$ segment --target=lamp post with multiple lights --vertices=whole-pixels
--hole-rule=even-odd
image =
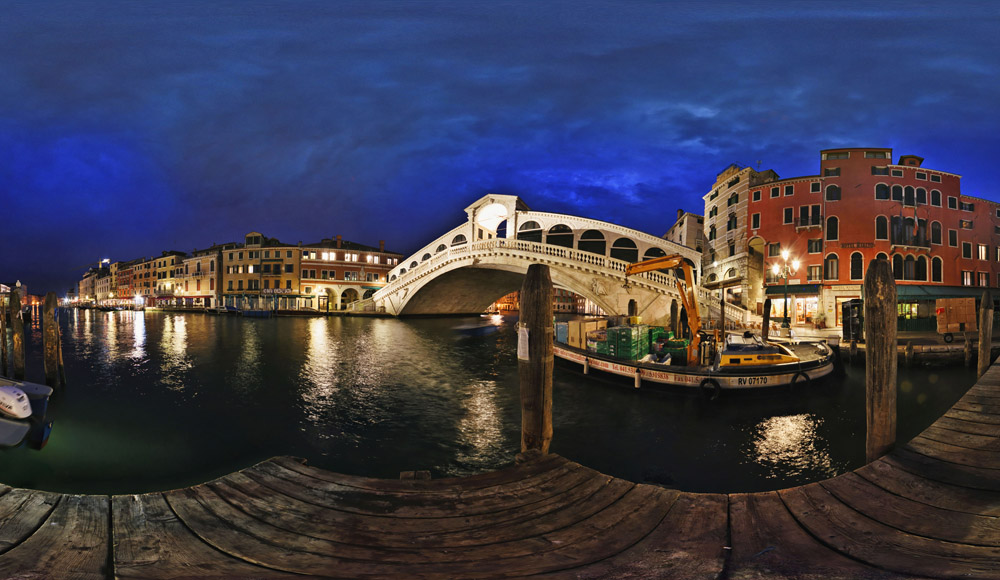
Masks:
[[[784,289],[783,316],[783,320],[781,328],[786,329],[790,328],[788,313],[788,280],[790,275],[796,273],[800,266],[800,262],[797,258],[789,263],[790,254],[788,250],[781,250],[782,265],[776,263],[772,265],[772,273],[776,276],[785,278]]]

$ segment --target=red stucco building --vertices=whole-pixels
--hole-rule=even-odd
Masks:
[[[799,261],[798,272],[788,275],[789,313],[793,324],[840,325],[841,302],[857,297],[870,261],[878,258],[890,260],[898,286],[900,316],[905,319],[933,321],[935,298],[980,295],[982,286],[1000,287],[1000,204],[961,194],[960,175],[923,166],[923,158],[905,154],[894,164],[891,148],[846,148],[821,151],[820,174],[770,181],[751,189],[747,213],[748,271],[763,277],[764,297],[772,297],[772,316],[780,316],[786,277],[772,274],[773,265],[785,266],[782,250],[788,251],[788,264]],[[758,313],[763,303],[756,303]]]

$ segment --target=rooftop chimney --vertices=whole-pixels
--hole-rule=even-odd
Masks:
[[[342,246],[342,237],[341,235],[337,235],[336,238],[336,242],[337,248],[341,248]]]
[[[683,217],[684,211],[683,209],[678,209],[677,212],[677,219],[678,221]]]
[[[385,243],[384,240],[380,240],[379,243],[379,250],[380,252],[384,252]]]

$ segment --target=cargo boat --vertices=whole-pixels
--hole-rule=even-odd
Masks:
[[[726,346],[716,355],[714,364],[687,366],[625,360],[574,347],[563,343],[554,342],[554,355],[559,358],[582,365],[585,374],[594,369],[614,375],[631,378],[638,389],[642,383],[700,388],[706,395],[714,398],[723,390],[746,390],[806,383],[829,375],[834,368],[835,354],[832,348],[824,342],[761,343],[756,339],[753,344],[736,342],[727,337]],[[789,362],[770,362],[776,356]],[[737,357],[740,362],[732,364]]]

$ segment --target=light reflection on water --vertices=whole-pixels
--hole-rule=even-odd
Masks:
[[[430,469],[435,477],[476,474],[509,465],[520,448],[520,413],[514,318],[490,318],[499,330],[483,336],[460,335],[451,329],[481,323],[482,319],[242,318],[155,312],[69,311],[62,318],[68,389],[53,402],[55,425],[48,445],[41,453],[19,448],[2,453],[0,482],[16,486],[81,493],[127,493],[160,490],[201,482],[278,454],[306,457],[312,465],[346,473],[395,478],[401,470]],[[687,391],[640,390],[558,363],[554,375],[554,433],[552,451],[609,474],[636,481],[707,492],[760,491],[813,481],[860,465],[864,455],[864,369],[849,368],[846,376],[800,389],[709,402]],[[941,414],[972,383],[971,372],[963,368],[928,371],[900,368],[899,434],[906,441]],[[40,327],[28,333],[28,380],[42,381]]]
[[[755,427],[752,440],[753,452],[751,456],[764,470],[766,478],[796,476],[811,473],[831,476],[836,474],[832,461],[818,430],[822,423],[822,419],[810,414],[800,414],[788,416],[775,416],[764,419]]]

